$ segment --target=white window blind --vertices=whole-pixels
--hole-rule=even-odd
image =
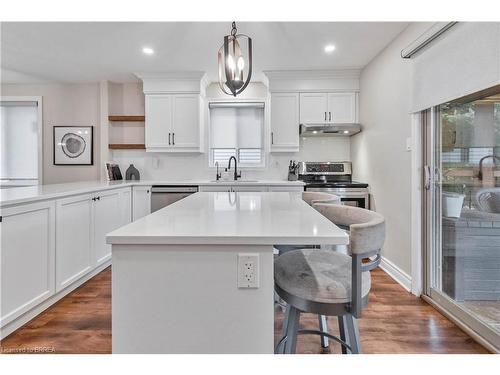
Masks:
[[[1,160],[0,171],[0,179],[21,179],[25,180],[38,178],[38,111],[36,102],[25,102],[3,101],[0,104],[0,156]]]
[[[213,166],[217,161],[221,165],[227,164],[230,157],[235,156],[238,160],[241,166],[259,166],[263,164],[264,103],[211,103],[210,108],[210,165]]]

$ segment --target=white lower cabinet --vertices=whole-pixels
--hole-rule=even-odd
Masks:
[[[121,219],[121,225],[125,225],[131,223],[132,219],[132,188],[121,189],[120,199]]]
[[[137,220],[151,213],[151,186],[134,186],[133,189],[133,221]]]
[[[204,192],[266,192],[270,191],[275,192],[299,192],[304,190],[303,185],[292,185],[294,186],[286,185],[241,185],[237,183],[232,184],[216,185],[203,185],[199,186],[199,191]]]
[[[259,192],[263,192],[267,191],[267,186],[246,185],[242,185],[238,186],[235,184],[231,184],[229,185],[219,185],[215,186],[215,185],[200,186],[198,191],[207,192]]]
[[[304,190],[304,186],[300,185],[294,185],[292,186],[269,186],[269,192],[303,192]]]
[[[255,186],[243,185],[235,185],[231,187],[231,188],[233,192],[264,192],[268,191],[268,187],[266,186],[261,186],[253,185]]]
[[[108,261],[111,257],[111,245],[106,243],[106,234],[130,222],[130,188],[125,189],[111,190],[98,193],[93,199],[93,249],[95,265],[98,266]],[[127,203],[128,196],[128,205]]]
[[[2,209],[1,233],[0,270],[1,279],[0,304],[0,321],[2,327],[9,323],[55,293],[54,276],[55,238],[55,206],[53,201],[47,202],[28,204]]]
[[[90,271],[94,264],[94,259],[92,247],[94,233],[93,228],[93,199],[96,195],[85,194],[57,200],[56,207],[56,291],[60,291]]]
[[[1,209],[0,288],[0,325],[2,329],[0,336],[4,334],[3,327],[9,325],[10,332],[22,324],[22,315],[35,308],[40,304],[90,273],[111,259],[111,246],[107,244],[105,238],[106,234],[130,222],[132,215],[132,188],[126,187],[79,195],[43,202],[22,204]]]

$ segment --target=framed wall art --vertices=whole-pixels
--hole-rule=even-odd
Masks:
[[[93,165],[93,126],[53,126],[54,144],[54,165]]]

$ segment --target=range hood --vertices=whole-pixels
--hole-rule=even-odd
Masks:
[[[300,124],[300,135],[304,137],[324,136],[351,136],[360,132],[361,130],[361,124],[345,123],[309,123],[307,124]]]

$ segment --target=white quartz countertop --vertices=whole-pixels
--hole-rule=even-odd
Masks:
[[[107,235],[107,243],[116,244],[176,244],[231,245],[318,244],[348,244],[348,235],[343,231],[302,200],[300,193],[292,192],[199,192],[116,230]]]
[[[0,189],[0,206],[33,202],[43,200],[59,198],[71,195],[83,194],[122,187],[146,185],[158,185],[181,186],[191,185],[196,186],[219,185],[250,185],[283,186],[290,185],[301,186],[305,184],[300,181],[272,180],[243,180],[233,181],[186,180],[172,180],[168,181],[162,180],[118,181],[89,181],[68,183],[41,185]]]

